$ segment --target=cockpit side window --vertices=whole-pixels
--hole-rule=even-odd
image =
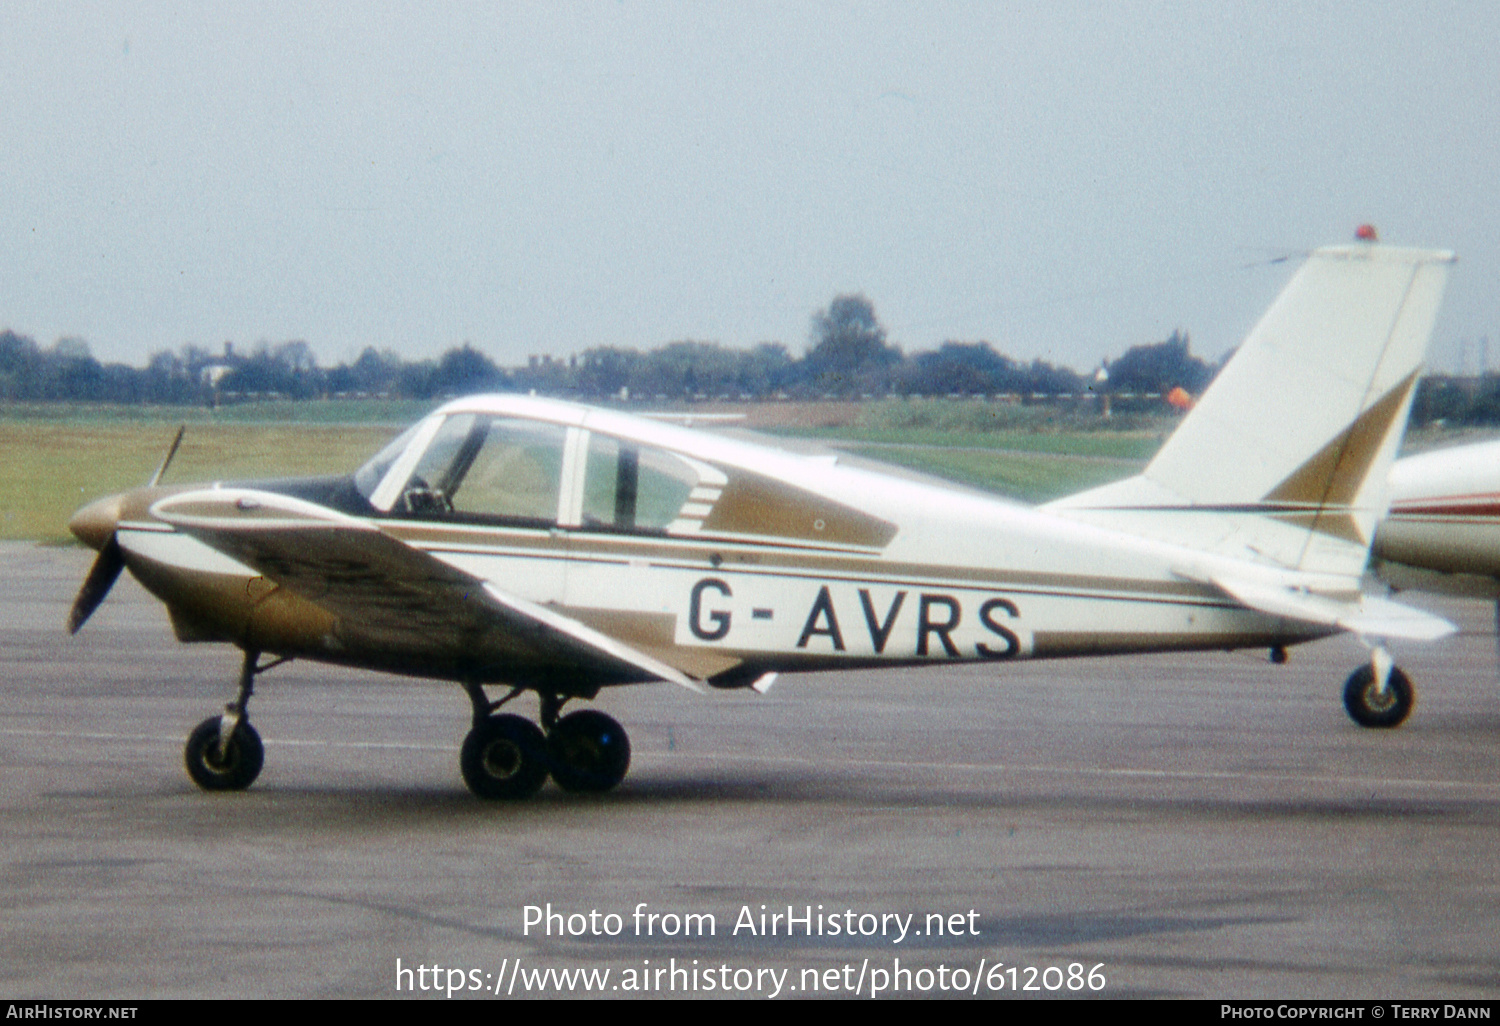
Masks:
[[[584,527],[605,528],[626,531],[664,531],[677,520],[700,477],[699,470],[691,462],[668,451],[596,434],[590,436],[584,486],[583,523]]]
[[[625,530],[634,529],[638,478],[638,450],[624,446],[615,438],[594,434],[590,436],[585,476],[582,522],[585,527],[614,527]]]

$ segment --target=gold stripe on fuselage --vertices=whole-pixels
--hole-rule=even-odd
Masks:
[[[1000,590],[1042,591],[1090,597],[1155,598],[1227,604],[1218,593],[1191,582],[924,564],[887,560],[871,550],[857,554],[845,548],[769,544],[729,538],[674,538],[665,535],[646,537],[598,533],[586,530],[482,528],[455,529],[410,521],[375,521],[387,534],[437,555],[458,553],[622,565],[642,560],[657,568],[739,573],[930,587],[984,587]]]

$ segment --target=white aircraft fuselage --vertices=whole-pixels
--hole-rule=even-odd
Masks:
[[[189,737],[187,769],[206,789],[242,789],[258,774],[264,751],[245,714],[262,656],[307,658],[463,683],[475,718],[459,759],[467,783],[482,797],[525,797],[550,776],[568,790],[608,790],[624,775],[629,749],[621,726],[592,708],[560,716],[561,705],[612,685],[656,681],[765,689],[775,673],[800,670],[1264,646],[1281,660],[1288,646],[1344,629],[1371,641],[1373,657],[1345,686],[1346,708],[1364,726],[1396,726],[1412,707],[1412,688],[1384,651],[1384,638],[1434,639],[1454,629],[1446,621],[1361,591],[1361,583],[1452,254],[1362,243],[1315,251],[1142,474],[1037,508],[603,409],[530,396],[477,396],[455,400],[420,421],[349,477],[159,488],[168,456],[148,487],[98,501],[76,514],[69,527],[100,553],[72,609],[71,629],[82,626],[126,566],[167,608],[182,641],[229,641],[245,651],[238,698]],[[541,727],[498,708],[526,690],[539,696]],[[512,690],[493,702],[483,688],[499,683]]]
[[[560,505],[546,523],[450,510],[376,509],[349,480],[291,484],[291,496],[323,491],[325,506],[512,595],[579,620],[696,677],[744,683],[763,673],[843,664],[908,663],[1095,655],[1115,652],[1282,646],[1329,633],[1333,627],[1299,625],[1246,608],[1203,580],[1222,558],[1085,524],[1001,500],[837,464],[835,457],[806,457],[608,411],[528,397],[490,396],[457,400],[432,416],[438,423],[460,415],[558,427],[559,483],[609,476],[584,464],[631,446],[703,476],[679,491],[686,500],[663,528],[591,523],[566,503],[579,489],[555,488]],[[170,609],[182,640],[222,640],[264,651],[454,679],[509,681],[515,670],[481,648],[456,651],[441,633],[388,645],[374,632],[315,612],[312,595],[284,594],[264,576],[150,512],[177,489],[143,495],[132,503],[140,512],[113,525],[129,568]],[[227,515],[243,489],[220,485]],[[254,489],[268,495],[288,486],[269,483]],[[558,680],[572,667],[544,674]]]

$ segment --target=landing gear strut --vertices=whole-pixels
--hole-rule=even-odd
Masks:
[[[1392,728],[1401,724],[1411,712],[1415,701],[1415,691],[1407,675],[1398,667],[1394,666],[1384,647],[1376,645],[1373,650],[1370,663],[1360,667],[1348,678],[1344,690],[1344,704],[1349,714],[1359,725],[1369,728]]]
[[[246,649],[240,677],[238,694],[235,700],[227,704],[223,714],[203,720],[189,736],[184,751],[187,773],[198,786],[209,791],[245,790],[257,777],[263,766],[264,750],[260,736],[248,720],[248,702],[253,693],[253,677],[288,660],[280,658],[264,666],[258,666],[260,652]]]
[[[567,698],[553,693],[539,692],[541,728],[519,715],[498,713],[499,708],[522,692],[517,687],[499,701],[489,701],[481,685],[470,683],[465,685],[473,710],[473,724],[460,752],[460,769],[466,784],[477,797],[494,800],[528,799],[540,789],[549,773],[563,790],[585,793],[601,793],[613,788],[626,776],[630,755],[628,736],[618,722],[598,710],[581,710],[565,716],[558,715]]]

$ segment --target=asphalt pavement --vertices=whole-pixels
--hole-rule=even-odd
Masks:
[[[570,796],[551,786],[525,804],[487,804],[467,794],[456,765],[469,707],[459,687],[292,662],[261,677],[250,712],[266,743],[266,770],[247,793],[206,794],[190,784],[181,764],[185,735],[233,696],[239,653],[225,646],[178,645],[161,607],[128,577],[76,638],[62,624],[92,553],[15,544],[0,546],[0,991],[13,998],[388,997],[503,999],[536,994],[804,996],[838,994],[1259,998],[1495,998],[1500,991],[1500,688],[1492,607],[1480,602],[1419,600],[1461,624],[1459,637],[1394,650],[1419,690],[1413,717],[1398,731],[1364,731],[1345,717],[1339,692],[1363,650],[1347,637],[1297,649],[1282,667],[1258,651],[784,676],[766,697],[743,691],[698,697],[669,684],[612,689],[595,703],[628,727],[635,756],[626,783],[606,797]]]

